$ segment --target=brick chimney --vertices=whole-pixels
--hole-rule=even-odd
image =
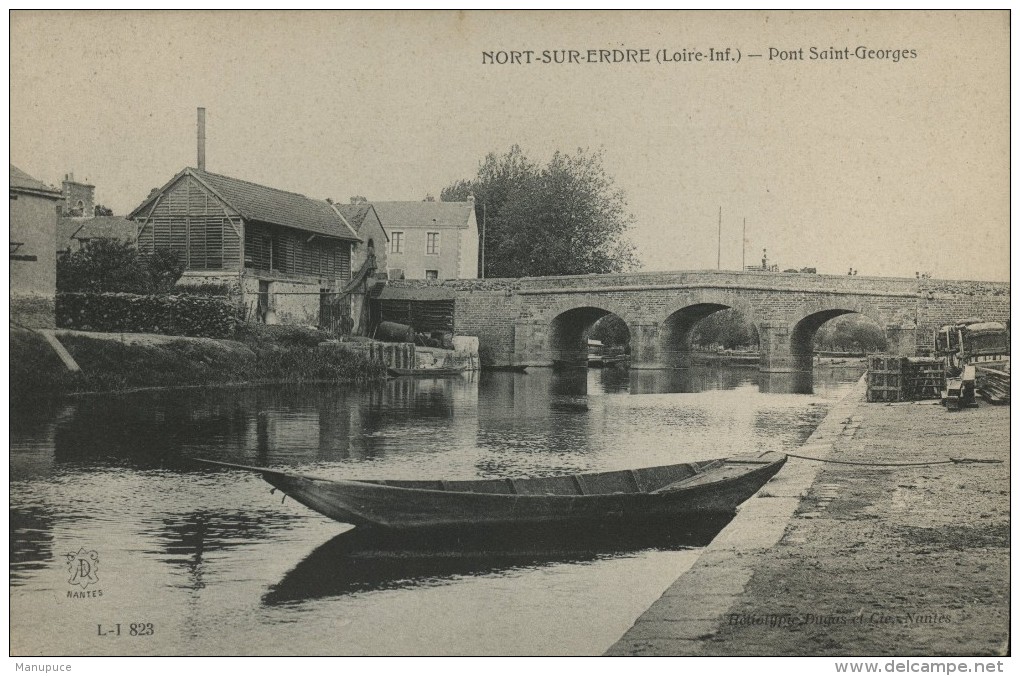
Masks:
[[[205,123],[205,117],[206,109],[200,106],[197,110],[197,168],[203,172],[206,168],[206,153],[205,142],[206,138]]]

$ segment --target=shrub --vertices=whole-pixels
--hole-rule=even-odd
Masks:
[[[148,273],[148,287],[135,292],[164,293],[171,293],[187,266],[181,252],[162,249],[158,249],[147,256],[141,257]]]
[[[171,290],[183,273],[186,266],[180,251],[158,250],[147,256],[141,254],[133,243],[124,240],[106,239],[90,240],[81,250],[60,252],[57,259],[57,290],[63,292],[114,292],[143,294],[156,293],[165,293]]]
[[[202,337],[229,337],[240,320],[240,309],[234,302],[219,298],[184,295],[170,295],[160,296],[119,293],[58,293],[56,299],[56,319],[58,327],[74,329],[113,332],[135,332]]]
[[[101,239],[88,242],[84,248],[74,252],[64,251],[59,254],[57,261],[57,277],[56,282],[58,291],[83,292],[136,292],[148,290],[150,279],[147,267],[134,246],[125,241]]]
[[[328,333],[310,327],[287,325],[269,325],[257,323],[239,323],[234,331],[233,338],[254,347],[269,345],[274,345],[282,347],[315,347],[320,343],[332,338]]]

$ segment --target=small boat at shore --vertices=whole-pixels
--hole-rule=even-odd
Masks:
[[[448,367],[426,368],[399,368],[389,367],[387,370],[390,375],[399,377],[404,376],[435,377],[448,377],[460,375],[465,372],[465,367]]]
[[[739,505],[748,499],[781,469],[787,458],[767,459],[749,456],[627,470],[538,478],[453,481],[433,480],[336,480],[293,473],[282,470],[206,460],[200,462],[260,473],[265,481],[303,505],[337,521],[363,527],[397,530],[432,529],[489,529],[501,527],[669,523],[733,516]]]

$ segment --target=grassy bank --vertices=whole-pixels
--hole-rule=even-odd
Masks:
[[[78,335],[61,337],[61,341],[82,368],[78,373],[69,373],[43,338],[34,332],[10,328],[10,392],[12,397],[25,398],[73,393],[119,391],[151,387],[205,386],[267,382],[355,382],[382,379],[385,375],[385,367],[341,346],[319,347],[324,334],[308,329],[257,326],[244,328],[231,340],[196,339],[174,340],[160,344],[132,344]]]

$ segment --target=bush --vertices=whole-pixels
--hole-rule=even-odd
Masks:
[[[88,242],[82,249],[73,252],[65,251],[59,254],[57,260],[57,290],[63,292],[112,292],[144,294],[165,293],[171,290],[183,273],[186,265],[179,251],[158,250],[148,256],[142,255],[132,243],[123,240],[99,239]]]
[[[56,322],[59,327],[83,330],[111,332],[134,332],[201,337],[229,337],[240,322],[240,308],[233,302],[219,298],[185,295],[170,295],[160,296],[119,293],[58,293],[56,297]]]
[[[320,343],[331,339],[330,334],[310,327],[286,325],[269,325],[257,323],[239,323],[234,331],[233,338],[255,348],[270,345],[282,347],[315,347]]]
[[[101,339],[80,335],[61,336],[61,341],[83,370],[70,373],[41,336],[32,331],[12,328],[10,332],[10,389],[12,401],[24,401],[71,392],[95,392],[118,391],[143,387],[166,387],[226,384],[251,384],[263,382],[288,382],[297,383],[313,381],[344,382],[380,380],[386,376],[385,366],[361,353],[351,351],[342,346],[284,348],[269,341],[255,351],[233,343],[179,339],[156,345],[125,344],[117,340]]]
[[[138,290],[137,293],[167,293],[171,292],[187,267],[186,262],[179,251],[157,249],[150,255],[141,257],[148,272],[149,279],[147,288]]]

